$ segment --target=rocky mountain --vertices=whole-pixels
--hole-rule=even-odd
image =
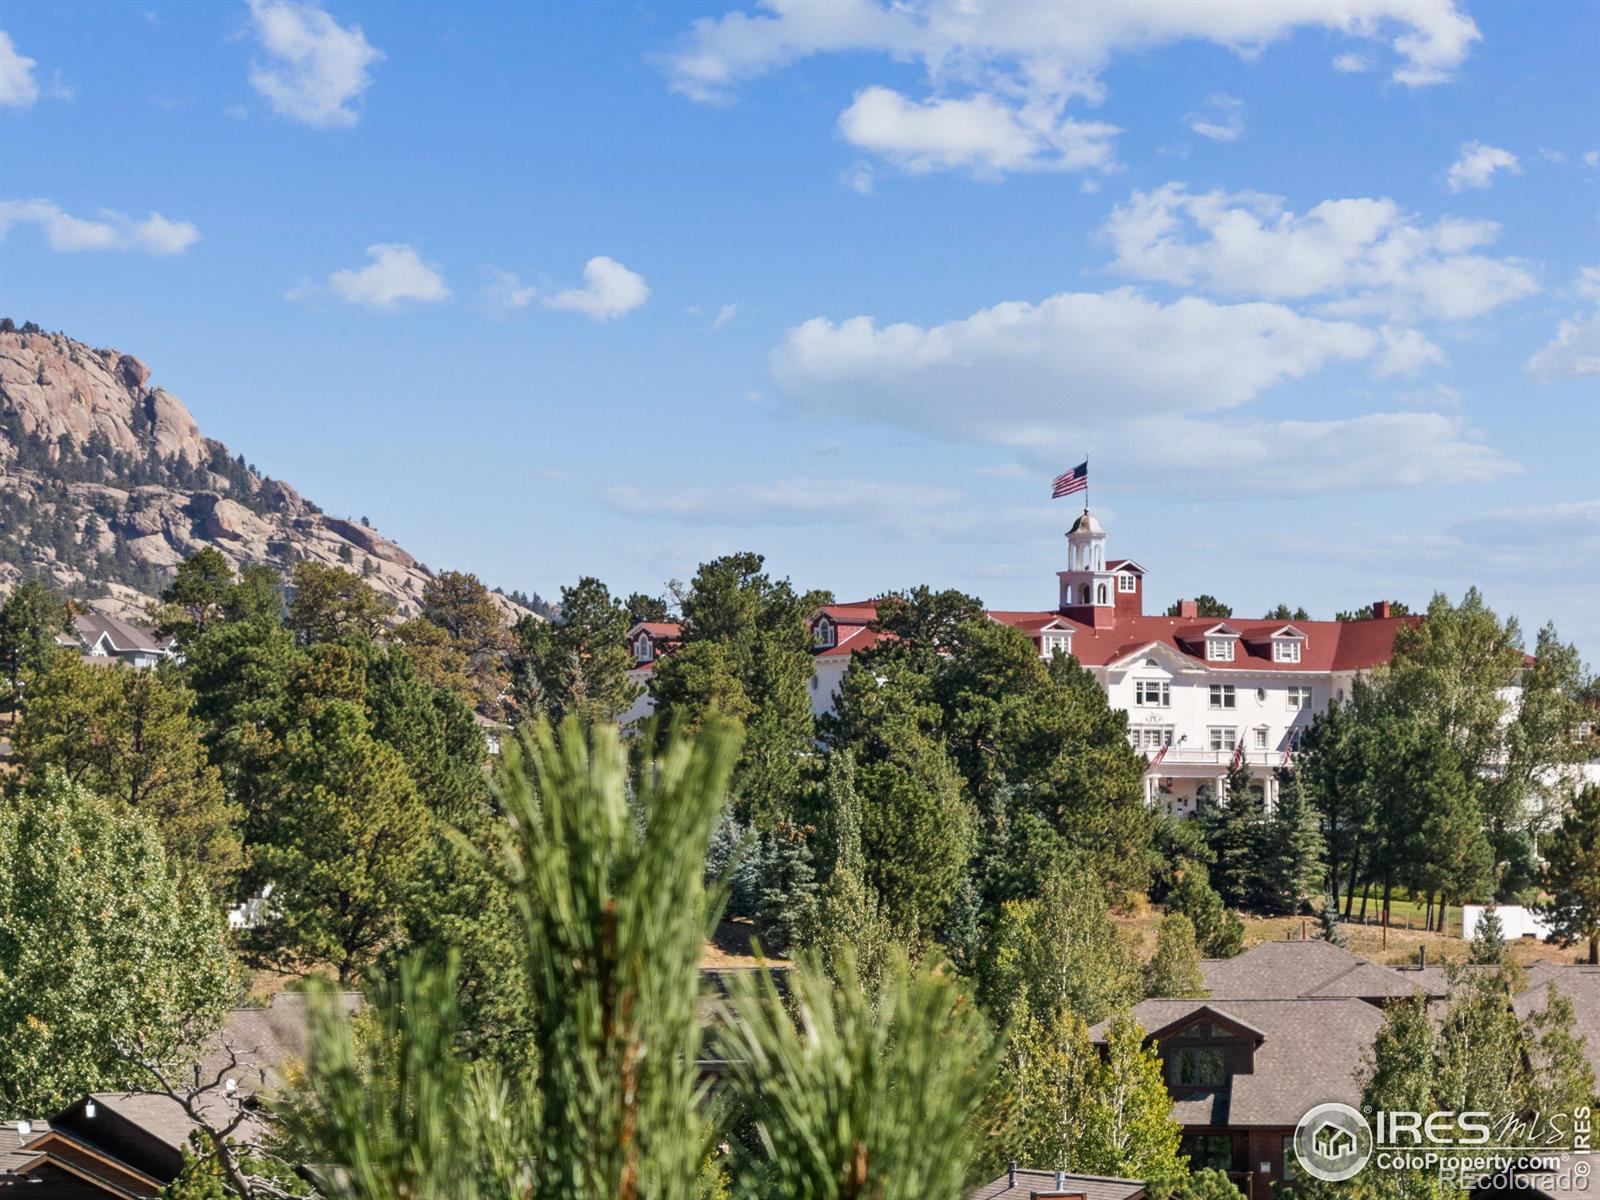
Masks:
[[[220,441],[205,437],[182,401],[150,383],[151,369],[130,354],[90,346],[30,324],[19,327],[0,319],[0,587],[32,575],[113,615],[139,616],[182,559],[205,546],[215,546],[236,566],[266,563],[286,572],[303,558],[358,571],[405,616],[414,614],[431,570],[366,523],[327,515],[286,483],[263,475]],[[508,616],[525,610],[506,599]]]

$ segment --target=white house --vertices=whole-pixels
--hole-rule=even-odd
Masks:
[[[72,632],[60,635],[57,640],[61,646],[75,650],[88,660],[95,662],[119,661],[136,668],[148,668],[173,655],[170,640],[157,638],[150,630],[102,613],[91,611],[74,615]]]
[[[1128,714],[1130,743],[1150,761],[1145,777],[1146,799],[1182,816],[1192,814],[1202,794],[1217,794],[1237,752],[1270,803],[1277,799],[1277,770],[1291,761],[1293,750],[1315,712],[1349,696],[1354,678],[1388,661],[1397,631],[1420,618],[1391,616],[1387,601],[1374,605],[1374,618],[1357,622],[1200,618],[1195,601],[1181,601],[1178,617],[1146,615],[1143,610],[1145,568],[1133,559],[1107,557],[1107,531],[1087,509],[1067,533],[1067,568],[1057,572],[1055,609],[987,612],[990,618],[1026,632],[1043,656],[1070,654],[1100,682],[1112,706]],[[818,715],[831,711],[852,656],[879,643],[876,600],[824,605],[810,618],[815,654],[811,709]],[[682,629],[672,623],[639,623],[627,633],[636,664],[629,676],[644,686],[658,659],[680,644]],[[648,714],[651,703],[647,692],[622,719],[625,724]]]
[[[1043,655],[1071,654],[1100,681],[1112,706],[1128,713],[1130,741],[1151,763],[1145,778],[1146,798],[1182,815],[1191,814],[1200,795],[1218,790],[1242,741],[1241,758],[1271,804],[1277,795],[1276,770],[1290,761],[1295,744],[1316,711],[1348,696],[1355,677],[1389,660],[1397,630],[1418,618],[1390,616],[1387,602],[1375,605],[1375,618],[1356,622],[1201,619],[1193,601],[1182,602],[1176,618],[1143,613],[1145,568],[1132,559],[1108,557],[1104,527],[1086,510],[1068,532],[1067,568],[1057,573],[1057,608],[1037,611],[989,611],[990,618],[1026,632]],[[830,710],[851,655],[876,643],[879,635],[869,627],[877,608],[869,601],[821,607],[811,622],[817,649],[812,708],[819,713]]]

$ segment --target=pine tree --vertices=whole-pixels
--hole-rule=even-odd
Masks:
[[[764,835],[758,893],[753,916],[757,935],[765,952],[779,956],[786,956],[809,926],[816,899],[817,885],[805,831],[789,822],[780,822],[771,833]]]
[[[1573,798],[1558,830],[1546,841],[1544,886],[1551,899],[1537,907],[1552,925],[1552,938],[1561,946],[1587,940],[1589,964],[1600,964],[1600,787],[1590,784],[1579,791]]]
[[[982,1099],[994,1064],[987,1027],[944,970],[930,962],[914,972],[896,955],[881,991],[868,992],[847,967],[839,984],[811,963],[793,972],[785,998],[768,975],[736,982],[730,1010],[738,1014],[720,1025],[718,1042],[729,1065],[728,1087],[738,1114],[753,1125],[755,1137],[735,1144],[734,1163],[739,1195],[754,1200],[846,1200],[867,1195],[892,1200],[959,1200],[965,1194],[973,1137],[972,1115]]]
[[[1318,912],[1318,937],[1338,947],[1346,946],[1347,940],[1340,927],[1337,903],[1331,893],[1324,893],[1322,904]]]
[[[60,651],[56,638],[67,631],[69,620],[67,605],[36,580],[28,580],[16,585],[0,607],[0,671],[10,688],[10,706],[13,711],[21,707],[26,676],[43,669]]]
[[[1229,771],[1221,794],[1202,801],[1197,807],[1195,816],[1214,858],[1209,874],[1211,884],[1229,907],[1238,908],[1251,903],[1261,891],[1265,815],[1261,790],[1252,784],[1248,770],[1243,765]]]
[[[1192,922],[1183,914],[1173,912],[1164,916],[1158,926],[1156,947],[1151,958],[1144,968],[1144,993],[1148,998],[1198,998],[1207,994],[1199,966],[1200,957]]]
[[[1192,922],[1200,951],[1206,958],[1226,958],[1237,954],[1243,949],[1243,923],[1210,885],[1206,869],[1197,863],[1186,870],[1184,876],[1168,895],[1168,911],[1183,914]]]
[[[1498,965],[1506,961],[1506,942],[1497,906],[1490,904],[1481,913],[1472,938],[1469,961],[1481,965]]]
[[[201,724],[191,713],[193,695],[179,680],[159,671],[92,666],[76,655],[61,655],[33,679],[26,711],[14,734],[15,761],[31,776],[57,766],[71,779],[112,800],[122,801],[151,815],[172,861],[198,867],[218,897],[227,896],[243,864],[237,808],[226,800],[219,770],[208,761]]]
[[[1298,777],[1288,771],[1280,771],[1277,803],[1272,813],[1266,816],[1261,830],[1253,907],[1258,911],[1269,914],[1293,914],[1307,910],[1311,899],[1321,891],[1325,875],[1324,846],[1318,815],[1306,798]]]

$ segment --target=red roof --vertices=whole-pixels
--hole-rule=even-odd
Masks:
[[[1381,618],[1358,621],[1285,621],[1281,619],[1244,620],[1240,619],[1118,615],[1113,626],[1099,628],[1068,618],[1053,610],[987,610],[988,617],[1036,637],[1049,626],[1072,632],[1071,653],[1085,666],[1107,666],[1155,643],[1214,671],[1261,671],[1322,673],[1371,669],[1390,660],[1395,636],[1403,626],[1421,624],[1420,616]],[[886,636],[866,627],[876,616],[876,600],[820,606],[816,616],[827,615],[836,625],[836,643],[817,652],[818,657],[848,656],[876,645]],[[1232,661],[1206,661],[1203,651],[1206,632],[1221,625],[1239,633]],[[1271,637],[1290,626],[1303,636],[1300,662],[1274,661]]]
[[[650,634],[652,638],[666,640],[675,640],[681,638],[681,624],[672,622],[638,622],[629,631],[630,636],[641,630]]]
[[[1329,621],[1297,621],[1294,627],[1305,635],[1300,662],[1274,662],[1269,637],[1286,625],[1282,620],[1214,620],[1197,624],[1193,618],[1118,615],[1114,626],[1097,628],[1048,612],[989,612],[991,618],[1031,633],[1055,619],[1072,630],[1072,654],[1085,666],[1107,666],[1155,642],[1212,670],[1310,672],[1365,670],[1389,661],[1395,636],[1401,627],[1420,623],[1421,617],[1400,617],[1347,622]],[[1204,657],[1204,632],[1222,623],[1240,632],[1233,662],[1207,662]]]

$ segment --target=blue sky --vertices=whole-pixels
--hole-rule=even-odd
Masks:
[[[1113,550],[1146,565],[1153,602],[1211,591],[1250,616],[1281,600],[1322,616],[1384,596],[1422,602],[1473,583],[1531,630],[1550,619],[1593,660],[1600,654],[1600,73],[1600,6],[1340,0],[989,6],[971,3],[756,5],[319,5],[259,0],[252,4],[6,5],[0,24],[0,312],[140,355],[215,435],[334,512],[365,516],[427,562],[548,595],[585,572],[649,592],[713,554],[753,547],[775,572],[848,598],[923,582],[975,591],[996,607],[1049,607],[1075,502],[1047,500],[1049,477],[1085,457]]]

